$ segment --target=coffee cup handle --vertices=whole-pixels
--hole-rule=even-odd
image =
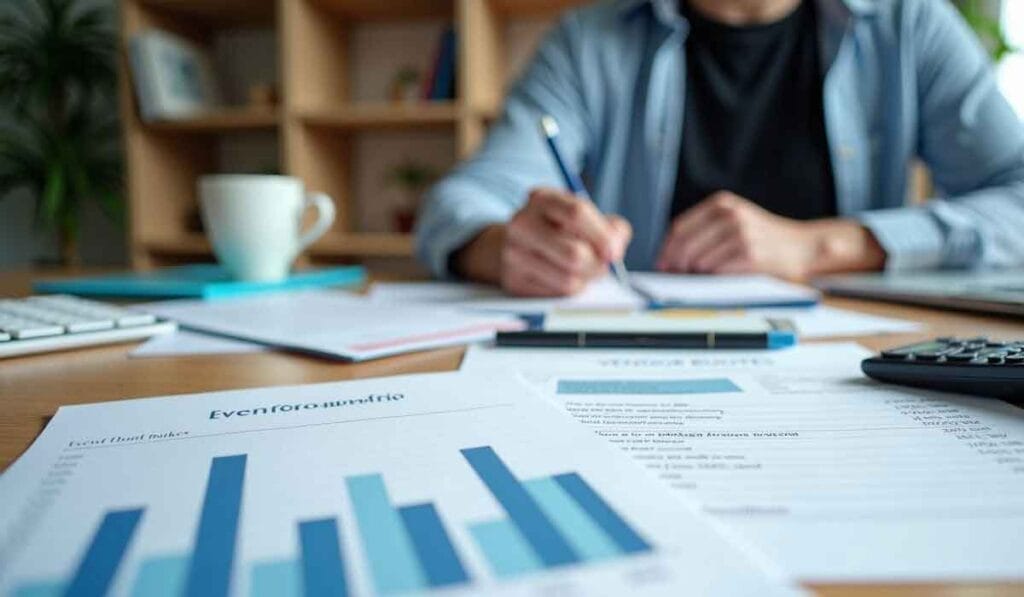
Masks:
[[[334,222],[336,209],[333,200],[325,194],[321,193],[311,193],[306,195],[304,206],[305,208],[314,207],[318,213],[317,221],[299,238],[296,254],[299,254],[325,234]]]

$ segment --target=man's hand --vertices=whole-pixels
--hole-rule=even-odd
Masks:
[[[662,271],[721,274],[738,273],[766,273],[798,281],[817,275],[845,271],[861,271],[878,270],[884,266],[886,254],[871,233],[856,221],[841,219],[799,221],[778,216],[737,195],[723,191],[714,194],[675,219],[656,265]]]
[[[500,284],[510,294],[521,296],[550,297],[572,295],[582,290],[588,282],[606,274],[609,263],[622,258],[632,234],[631,226],[622,217],[602,215],[590,201],[559,190],[541,188],[531,192],[527,203],[506,225],[490,227],[468,244],[456,257],[458,270],[468,278]]]

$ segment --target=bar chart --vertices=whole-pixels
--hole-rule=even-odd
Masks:
[[[521,480],[491,445],[460,449],[460,458],[480,482],[476,490],[488,492],[504,513],[495,520],[461,521],[474,544],[458,546],[436,503],[395,504],[389,495],[384,473],[339,476],[339,489],[347,492],[349,511],[339,506],[339,515],[296,520],[295,558],[270,562],[238,563],[248,454],[233,454],[211,458],[198,518],[190,532],[193,548],[186,554],[144,554],[133,571],[124,564],[147,514],[146,506],[104,511],[74,570],[65,578],[20,585],[13,594],[17,597],[67,596],[72,597],[108,595],[118,574],[128,575],[131,596],[182,595],[189,597],[210,597],[237,594],[235,572],[247,573],[248,593],[253,596],[343,596],[355,594],[352,584],[353,566],[365,566],[375,594],[388,595],[474,585],[473,573],[466,564],[465,550],[475,549],[487,564],[493,578],[501,580],[557,568],[651,552],[653,548],[579,473],[571,472]],[[346,532],[356,539],[362,554],[345,554],[343,536]]]

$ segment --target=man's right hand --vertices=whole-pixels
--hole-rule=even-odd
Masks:
[[[531,191],[527,204],[506,224],[487,228],[459,252],[455,262],[460,274],[472,279],[500,284],[505,291],[515,296],[547,297],[568,296],[579,292],[592,280],[606,275],[609,264],[622,258],[633,233],[628,222],[619,216],[605,216],[588,200],[560,190],[540,188]]]

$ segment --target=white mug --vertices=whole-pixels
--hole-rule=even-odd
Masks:
[[[293,262],[302,251],[322,236],[334,222],[335,208],[331,198],[321,193],[306,194],[302,181],[294,177],[265,175],[210,175],[200,178],[198,187],[204,225],[219,262],[235,279],[243,281],[274,282],[286,278]],[[302,217],[308,207],[314,207],[318,212],[318,218],[308,231],[301,233]]]

